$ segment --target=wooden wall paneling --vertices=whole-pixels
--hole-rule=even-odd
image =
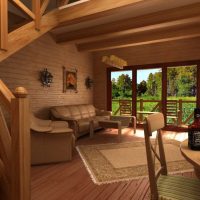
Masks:
[[[29,92],[30,103],[31,110],[39,117],[46,119],[50,116],[49,108],[53,106],[75,104],[85,104],[89,103],[93,104],[93,92],[96,90],[93,88],[88,90],[85,86],[85,77],[90,76],[93,80],[93,59],[91,53],[81,53],[77,51],[75,45],[70,44],[63,46],[56,44],[49,34],[47,33],[39,39],[35,41],[7,59],[0,63],[0,77],[12,91],[19,85],[27,88]],[[75,92],[69,90],[65,93],[63,93],[63,79],[62,66],[66,66],[66,69],[71,69],[76,68],[78,71],[78,93],[73,93]],[[47,68],[53,76],[53,82],[50,87],[43,87],[40,81],[40,72],[45,68]],[[97,83],[94,78],[94,88]],[[102,96],[106,96],[103,93]]]
[[[4,0],[0,0],[0,50],[7,50],[8,46],[8,2]]]

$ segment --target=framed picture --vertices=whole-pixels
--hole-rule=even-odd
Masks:
[[[76,92],[77,92],[77,70],[75,69],[66,70],[65,66],[64,68],[63,66],[63,92],[65,92],[69,90]]]

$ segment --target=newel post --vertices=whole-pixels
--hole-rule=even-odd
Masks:
[[[26,89],[22,87],[16,88],[14,93],[16,98],[11,100],[11,126],[12,150],[11,148],[12,153],[11,168],[12,166],[11,187],[11,200],[30,200],[30,120],[29,105],[29,101],[27,97],[27,93]]]

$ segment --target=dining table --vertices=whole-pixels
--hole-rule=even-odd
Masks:
[[[196,150],[193,150],[188,147],[188,139],[187,139],[182,142],[181,141],[180,150],[185,159],[193,165],[196,176],[200,179],[200,151]]]

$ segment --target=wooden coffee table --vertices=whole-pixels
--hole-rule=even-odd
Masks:
[[[136,118],[133,116],[111,116],[110,120],[102,120],[98,121],[100,127],[105,128],[111,128],[118,129],[118,134],[119,140],[121,140],[122,130],[124,128],[130,127],[129,126],[130,122],[134,123],[133,124],[134,131],[133,129],[134,134],[136,131]],[[94,133],[93,123],[91,121],[90,126],[90,137],[93,137]]]

